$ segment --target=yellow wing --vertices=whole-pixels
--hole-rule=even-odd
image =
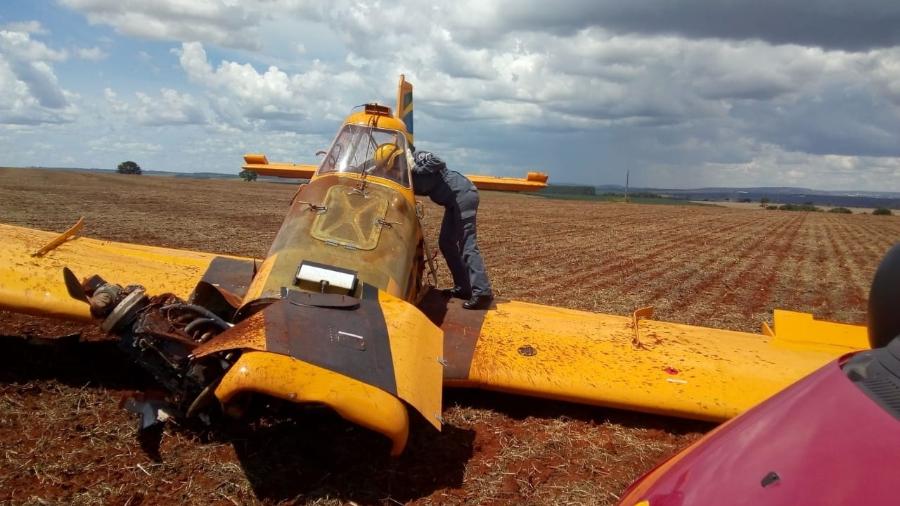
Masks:
[[[317,165],[297,164],[286,162],[269,162],[265,154],[245,154],[242,169],[253,171],[260,175],[287,178],[311,179],[317,170]],[[481,175],[466,175],[475,185],[478,189],[485,190],[521,192],[539,191],[547,186],[548,174],[540,172],[528,172],[525,178],[502,177]]]
[[[511,301],[500,302],[490,311],[466,311],[457,300],[450,301],[437,294],[431,294],[421,307],[445,333],[445,385],[471,387],[703,420],[721,421],[737,415],[844,353],[868,347],[865,327],[815,321],[816,330],[827,335],[820,341],[795,335],[799,326],[812,322],[808,314],[783,312],[776,314],[776,330],[783,324],[788,334],[761,335],[648,320],[639,316],[651,312],[644,309],[632,317],[607,315]]]
[[[243,156],[245,162],[241,169],[249,170],[257,173],[258,175],[288,178],[309,179],[314,175],[318,167],[310,164],[297,164],[285,162],[269,162],[267,158],[264,154],[247,154]]]
[[[405,401],[418,410],[435,428],[440,428],[442,370],[439,360],[442,344],[442,333],[413,305],[367,285],[359,310],[347,310],[292,303],[290,299],[271,305],[195,349],[198,357],[217,351],[235,349],[245,351],[213,392],[224,405],[239,393],[262,393],[294,402],[317,402],[331,407],[348,420],[384,434],[393,441],[392,454],[399,454],[406,443],[409,424]],[[255,271],[252,259],[80,238],[60,239],[59,234],[0,224],[0,307],[20,312],[89,320],[88,305],[69,296],[62,275],[65,266],[82,275],[98,274],[107,281],[123,285],[139,283],[151,294],[173,293],[185,300],[209,285],[236,307],[246,292]],[[339,335],[345,336],[339,347],[330,346]]]
[[[528,172],[526,178],[499,177],[495,176],[473,175],[465,175],[478,189],[484,190],[523,192],[539,191],[547,186],[548,174],[540,172]]]
[[[55,240],[59,234],[14,226],[0,225],[0,307],[21,312],[84,320],[90,320],[87,305],[69,297],[63,279],[62,268],[68,267],[80,276],[98,274],[107,281],[124,285],[140,282],[151,294],[172,293],[186,300],[200,280],[206,279],[217,285],[224,284],[239,297],[242,287],[250,282],[253,271],[253,260],[244,258],[91,239],[80,237],[70,238],[40,256],[32,256]]]

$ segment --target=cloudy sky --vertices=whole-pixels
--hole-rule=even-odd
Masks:
[[[382,2],[278,0],[5,0],[0,6],[0,165],[111,167],[128,158],[154,170],[237,172],[243,152],[266,152],[272,160],[314,162],[352,107],[371,100],[392,103],[400,72],[415,84],[417,147],[438,152],[462,172],[514,175],[537,169],[550,172],[552,181],[597,184],[621,183],[630,168],[633,184],[663,187],[739,186],[802,186],[823,189],[900,190],[900,3],[895,0],[688,0],[458,1],[436,6],[405,0]]]

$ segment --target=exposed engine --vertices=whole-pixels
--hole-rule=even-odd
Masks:
[[[128,409],[139,414],[141,418],[139,428],[144,429],[172,417],[189,417],[201,414],[213,398],[212,391],[216,382],[229,367],[231,356],[206,358],[198,361],[193,360],[191,354],[196,347],[233,325],[208,309],[196,304],[191,304],[172,294],[148,296],[141,285],[122,286],[107,282],[98,276],[93,276],[81,282],[67,268],[65,276],[70,295],[88,303],[93,317],[102,320],[101,328],[108,333],[117,336],[120,348],[134,361],[150,373],[168,392],[166,399],[131,398],[125,404]]]

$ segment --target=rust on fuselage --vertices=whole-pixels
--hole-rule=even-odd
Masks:
[[[422,261],[419,254],[422,236],[411,190],[376,177],[361,178],[356,174],[329,173],[315,177],[296,194],[289,211],[268,253],[267,258],[244,303],[260,298],[279,298],[284,287],[296,289],[295,277],[302,261],[314,262],[357,272],[360,282],[372,285],[397,297],[413,301],[420,290]]]

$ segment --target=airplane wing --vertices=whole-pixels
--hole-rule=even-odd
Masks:
[[[478,388],[701,420],[722,421],[737,415],[837,357],[868,346],[865,327],[816,321],[807,314],[775,311],[775,330],[768,335],[747,333],[648,320],[641,317],[652,312],[645,307],[631,317],[600,314],[512,301],[498,301],[493,309],[486,311],[463,310],[460,301],[432,292],[419,307],[444,331],[445,385]]]
[[[258,175],[288,178],[309,179],[314,175],[318,167],[317,165],[307,164],[297,164],[286,162],[269,162],[267,158],[264,154],[247,154],[243,156],[245,162],[241,169],[255,171]]]
[[[807,314],[775,310],[774,330],[764,325],[763,335],[655,321],[639,317],[650,312],[643,310],[630,317],[600,314],[511,301],[498,301],[492,311],[464,311],[457,299],[449,300],[433,291],[419,307],[444,333],[445,384],[485,389],[691,418],[719,421],[731,418],[842,354],[868,347],[865,327],[818,321]],[[0,224],[0,307],[28,313],[89,320],[86,304],[69,298],[62,276],[63,266],[83,275],[98,273],[108,281],[124,284],[140,279],[150,293],[173,293],[185,299],[201,280],[238,297],[244,294],[255,270],[252,259],[76,237],[59,239],[58,234]]]
[[[316,402],[331,407],[350,421],[379,432],[392,439],[392,454],[398,454],[406,444],[409,421],[404,401],[420,412],[433,426],[440,430],[442,368],[438,359],[442,348],[442,334],[415,306],[366,284],[361,299],[334,305],[334,298],[314,299],[299,292],[264,309],[203,344],[207,348],[194,348],[197,358],[221,349],[240,349],[246,351],[214,390],[223,405],[240,392],[257,392],[295,402]],[[234,307],[239,305],[251,282],[256,268],[252,259],[83,238],[0,224],[0,308],[20,312],[78,320],[90,320],[89,305],[70,297],[62,275],[65,267],[81,275],[97,274],[108,282],[123,285],[139,281],[152,296],[170,293],[189,301],[192,294],[204,297],[213,289]],[[154,374],[164,376],[172,371],[155,369]]]
[[[265,154],[245,154],[242,169],[255,172],[259,175],[287,178],[310,179],[316,172],[318,166],[307,164],[297,164],[286,162],[269,162]],[[498,191],[525,192],[537,191],[547,186],[548,175],[541,172],[528,172],[525,178],[504,177],[480,175],[466,175],[475,185],[478,189]]]
[[[252,259],[175,249],[154,247],[77,237],[62,237],[56,233],[0,224],[0,307],[20,312],[82,320],[91,320],[87,305],[70,297],[64,284],[62,271],[65,266],[83,276],[98,274],[108,281],[124,285],[137,281],[143,283],[151,294],[172,293],[186,300],[200,280],[205,279],[237,295],[241,294],[251,280],[254,267]],[[34,255],[42,250],[44,254]]]
[[[466,175],[467,178],[472,181],[479,190],[485,190],[523,192],[539,191],[547,186],[548,174],[540,172],[528,172],[526,178],[499,177],[495,176],[475,175]]]

